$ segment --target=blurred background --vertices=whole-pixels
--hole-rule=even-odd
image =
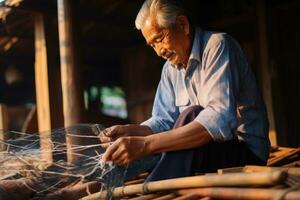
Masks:
[[[98,123],[106,126],[128,123],[139,123],[151,116],[152,104],[164,61],[155,55],[154,51],[146,45],[141,33],[135,29],[134,21],[137,13],[143,2],[141,0],[0,0],[0,129],[28,132],[44,131],[77,123]],[[241,45],[255,73],[268,110],[270,125],[270,136],[273,145],[296,147],[300,145],[300,68],[299,64],[300,44],[300,0],[185,0],[184,4],[196,23],[205,30],[226,32],[233,36]],[[2,134],[2,138],[11,137]]]

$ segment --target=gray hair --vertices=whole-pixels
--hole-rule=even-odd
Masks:
[[[146,0],[143,4],[137,16],[135,21],[135,25],[138,30],[142,29],[146,20],[150,17],[154,17],[159,27],[163,28],[167,28],[174,27],[176,22],[176,17],[179,15],[185,15],[185,11],[183,7],[179,1],[177,0]]]

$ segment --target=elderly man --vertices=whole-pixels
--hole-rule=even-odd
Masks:
[[[140,10],[135,21],[137,29],[141,31],[148,45],[152,47],[158,55],[166,60],[156,94],[151,118],[139,125],[119,125],[108,128],[101,135],[102,142],[114,141],[107,149],[103,157],[104,161],[112,161],[120,165],[126,164],[149,155],[162,153],[160,159],[147,180],[158,180],[192,175],[196,173],[212,172],[219,168],[242,166],[248,164],[264,165],[268,157],[269,143],[268,134],[268,122],[265,107],[258,91],[255,78],[238,43],[231,37],[224,33],[207,32],[193,26],[179,1],[173,0],[146,0]]]

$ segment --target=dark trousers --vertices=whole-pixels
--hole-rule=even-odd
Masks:
[[[175,178],[194,175],[198,173],[204,173],[215,172],[219,169],[224,168],[241,166],[248,165],[265,165],[266,163],[260,159],[249,150],[245,142],[236,139],[228,141],[219,143],[213,141],[209,143],[198,148],[186,150],[162,153],[161,157],[159,161],[154,168],[148,177],[146,181],[153,181],[165,179]],[[182,112],[179,117],[174,126],[176,128],[183,126],[194,120],[199,113],[203,108],[199,106],[191,106]]]

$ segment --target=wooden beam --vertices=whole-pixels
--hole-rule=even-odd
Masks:
[[[37,110],[38,122],[38,127],[41,139],[40,142],[41,142],[42,158],[52,163],[51,142],[51,121],[49,97],[48,75],[47,56],[46,43],[44,27],[44,20],[42,14],[36,14],[35,19],[35,75],[36,97]]]
[[[8,120],[7,107],[5,105],[1,104],[0,105],[0,141],[5,141],[7,138],[6,132],[5,132],[8,128]],[[5,145],[0,143],[0,150],[4,150],[5,149]]]
[[[259,48],[259,55],[260,65],[259,70],[260,68],[259,74],[262,85],[262,90],[264,101],[265,101],[268,113],[269,125],[269,135],[271,142],[272,146],[277,146],[275,124],[273,107],[272,92],[271,77],[271,73],[269,59],[268,41],[267,34],[265,6],[265,0],[256,0],[257,12],[257,17]]]

